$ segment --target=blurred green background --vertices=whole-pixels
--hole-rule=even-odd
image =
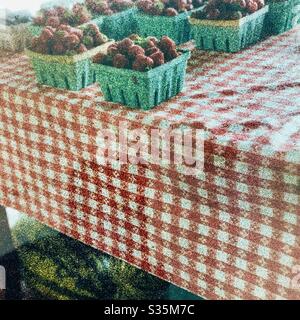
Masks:
[[[129,299],[148,300],[156,299],[163,300],[197,300],[201,298],[166,282],[126,263],[85,245],[47,227],[12,210],[8,210],[8,216],[12,232],[13,240],[19,257],[21,269],[22,299],[40,299],[65,300],[100,299],[125,300]]]

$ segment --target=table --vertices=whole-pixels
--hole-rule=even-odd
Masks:
[[[299,28],[279,36],[273,37],[238,54],[194,52],[189,65],[185,91],[179,96],[150,111],[137,111],[103,101],[99,88],[95,85],[78,93],[38,86],[27,58],[21,55],[16,55],[0,60],[0,204],[12,207],[33,217],[45,224],[87,244],[124,260],[155,275],[208,299],[283,299],[300,298],[300,291],[297,281],[297,269],[300,264],[299,238],[300,234],[300,129],[299,120],[300,114],[299,47],[297,43],[299,32]],[[119,166],[115,164],[100,165],[97,161],[97,132],[105,126],[117,128],[119,121],[126,121],[132,129],[142,127],[146,130],[163,127],[167,123],[206,130],[205,147],[205,170],[194,176],[182,174],[173,168],[150,164],[136,166],[129,164]]]

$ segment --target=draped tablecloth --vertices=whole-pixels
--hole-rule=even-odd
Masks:
[[[45,224],[87,244],[120,258],[157,276],[209,299],[272,299],[300,298],[299,268],[300,262],[300,185],[300,97],[299,28],[279,36],[271,38],[238,54],[210,53],[194,50],[189,64],[184,93],[150,111],[137,111],[104,101],[97,84],[77,93],[37,85],[28,59],[21,55],[2,58],[0,62],[0,204],[12,207],[33,217]],[[183,123],[191,128],[205,128],[205,164],[203,173],[188,176],[170,168],[152,164],[134,165],[100,164],[96,161],[97,147],[97,131],[104,126],[117,127],[120,121],[126,121],[132,127],[159,128],[166,122],[173,124]]]

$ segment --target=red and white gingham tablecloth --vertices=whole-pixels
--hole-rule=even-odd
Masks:
[[[36,85],[34,74],[26,57],[18,55],[0,60],[0,204],[14,208],[72,237],[115,256],[208,299],[275,299],[300,298],[300,199],[300,95],[299,28],[279,36],[271,38],[247,50],[237,54],[194,52],[189,65],[185,90],[181,95],[151,111],[136,111],[104,101],[97,85],[76,93]],[[97,148],[96,138],[98,130],[105,124],[116,128],[120,121],[126,121],[131,127],[160,128],[165,123],[183,123],[193,128],[204,128],[207,132],[205,143],[205,170],[196,176],[187,176],[169,168],[156,165],[99,165],[96,160]]]

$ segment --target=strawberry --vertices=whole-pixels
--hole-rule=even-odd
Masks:
[[[165,11],[166,16],[174,16],[178,15],[178,11],[174,8],[167,8]]]
[[[80,43],[80,39],[75,35],[74,34],[70,34],[66,36],[63,40],[66,47],[71,50],[75,49]]]
[[[124,39],[118,43],[118,48],[121,53],[127,53],[130,47],[134,45],[134,43],[131,39],[127,38]]]
[[[138,55],[140,54],[144,55],[145,54],[145,50],[140,46],[136,45],[131,46],[128,50],[128,53],[129,57],[133,59],[134,58]]]
[[[154,53],[149,56],[153,61],[154,65],[154,67],[160,66],[161,65],[165,63],[164,54],[160,51],[158,51]]]
[[[87,51],[88,51],[88,50],[84,44],[80,44],[80,45],[77,50],[78,53],[83,53]]]
[[[145,71],[151,69],[154,65],[154,63],[152,59],[144,55],[140,54],[138,55],[137,55],[134,62],[132,67],[134,70],[141,71]]]
[[[49,17],[46,21],[46,25],[48,26],[52,26],[50,27],[56,28],[60,25],[60,21],[58,17],[52,16],[53,17]]]
[[[99,64],[104,64],[102,63],[106,60],[106,56],[105,54],[100,52],[101,53],[96,54],[93,59],[93,62]]]
[[[119,52],[118,47],[116,43],[111,44],[108,48],[107,51],[108,56],[112,57],[116,55]]]
[[[159,44],[159,48],[165,53],[169,51],[171,49],[172,49],[176,50],[176,45],[174,41],[170,38],[167,36],[163,36],[160,41]]]
[[[43,30],[40,36],[40,41],[44,43],[46,43],[53,38],[53,33],[47,28],[43,29]]]
[[[113,66],[117,68],[124,68],[128,67],[129,63],[129,62],[125,55],[119,54],[120,53],[116,54],[113,58]]]
[[[151,47],[149,48],[145,51],[145,52],[147,56],[149,56],[157,52],[161,52],[159,48],[157,47]]]

